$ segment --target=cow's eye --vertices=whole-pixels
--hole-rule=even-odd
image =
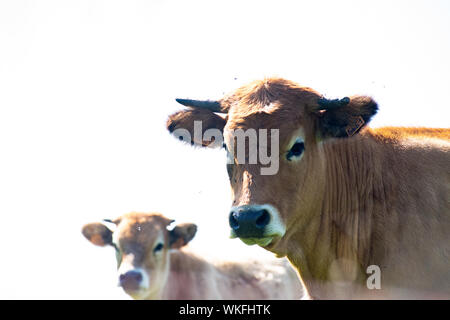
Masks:
[[[163,249],[164,245],[161,243],[159,243],[153,250],[155,253]]]
[[[304,147],[304,143],[302,142],[296,142],[289,151],[286,156],[287,160],[289,160],[289,161],[294,157],[299,157],[303,152],[305,148]]]

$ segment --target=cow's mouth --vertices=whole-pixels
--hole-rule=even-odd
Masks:
[[[231,239],[238,238],[247,245],[251,246],[252,245],[258,245],[262,247],[265,247],[271,244],[276,236],[272,236],[254,237],[238,237],[234,231],[235,230],[231,230],[230,237]]]
[[[266,247],[267,246],[272,242],[273,238],[274,237],[266,237],[262,238],[241,238],[239,239],[247,245],[258,245],[262,247]]]

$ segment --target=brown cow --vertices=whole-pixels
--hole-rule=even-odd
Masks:
[[[177,225],[170,231],[166,228],[174,221],[156,213],[147,214],[132,212],[112,221],[116,226],[113,232],[103,223],[91,223],[84,226],[82,230],[83,235],[94,244],[100,246],[109,245],[115,247],[118,264],[120,286],[134,299],[298,299],[302,298],[302,286],[295,271],[290,267],[287,261],[280,262],[276,261],[265,264],[249,261],[245,263],[223,262],[212,263],[205,260],[189,251],[182,249],[194,236],[197,229],[196,225],[191,223]]]
[[[219,101],[176,100],[190,108],[171,115],[167,123],[168,130],[182,139],[194,137],[190,143],[205,146],[220,140],[216,135],[200,135],[195,132],[195,121],[201,121],[202,134],[211,129],[222,132],[229,159],[227,166],[233,194],[232,207],[229,218],[232,234],[247,244],[257,244],[281,257],[286,256],[297,269],[310,295],[316,298],[377,298],[450,297],[450,129],[404,128],[390,128],[371,129],[365,126],[377,111],[377,105],[371,97],[361,96],[330,100],[313,90],[283,79],[271,78],[247,84]],[[276,174],[263,174],[261,169],[268,164],[261,161],[251,163],[250,144],[245,145],[245,158],[238,159],[236,149],[236,132],[239,128],[245,131],[265,129],[279,137],[277,146],[261,150],[272,150],[272,159],[278,161]]]

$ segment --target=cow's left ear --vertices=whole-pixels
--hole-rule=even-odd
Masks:
[[[176,249],[180,248],[185,245],[194,238],[195,235],[197,230],[197,226],[195,224],[189,223],[183,223],[185,224],[180,224],[176,226],[173,230],[170,231],[170,236],[169,234],[170,240],[170,248],[172,249]]]
[[[342,99],[330,100],[322,98],[318,100],[318,105],[315,109],[315,113],[318,118],[318,128],[320,132],[320,136],[325,139],[332,137],[341,138],[350,137],[358,133],[371,119],[377,112],[378,108],[377,104],[372,98],[365,96],[353,96],[349,98],[347,97]]]

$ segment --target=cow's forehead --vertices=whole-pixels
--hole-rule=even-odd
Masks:
[[[273,128],[280,127],[288,123],[304,116],[308,107],[314,107],[321,95],[310,88],[301,86],[293,82],[283,79],[272,78],[254,82],[240,88],[223,100],[223,104],[229,107],[228,118],[228,128],[231,129],[239,127],[268,128]]]
[[[267,108],[261,107],[261,111],[247,112],[242,112],[239,110],[230,110],[226,127],[227,130],[244,129],[280,129],[289,128],[298,124],[300,119],[304,118],[304,109],[297,105],[289,106],[275,102],[270,104]]]
[[[121,217],[117,230],[114,232],[116,240],[123,245],[132,244],[139,244],[142,248],[152,244],[154,240],[160,237],[166,232],[166,228],[172,221],[159,214],[130,213]]]

